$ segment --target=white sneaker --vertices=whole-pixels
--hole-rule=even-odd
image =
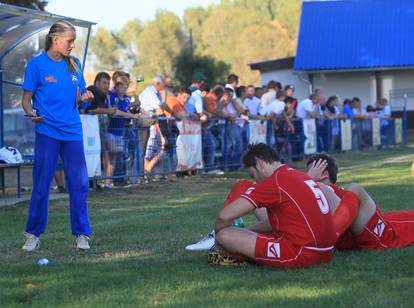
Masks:
[[[89,246],[90,238],[88,236],[82,235],[80,235],[76,237],[75,244],[77,249],[86,250],[90,249],[90,244]]]
[[[210,233],[198,242],[194,244],[186,246],[185,249],[189,251],[206,251],[211,249],[215,244],[215,232],[213,229]]]
[[[30,252],[35,250],[39,248],[40,242],[39,238],[32,234],[25,232],[24,233],[25,238],[25,242],[22,248],[25,251]]]

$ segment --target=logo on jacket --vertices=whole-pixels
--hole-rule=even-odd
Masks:
[[[72,74],[71,80],[72,78],[72,83],[76,84],[77,82],[78,84],[78,80],[77,76],[73,75]]]
[[[44,79],[47,81],[51,83],[55,83],[59,82],[53,77],[55,76],[46,76]]]
[[[268,246],[267,257],[274,258],[280,258],[280,244],[278,243],[272,242],[268,242]]]

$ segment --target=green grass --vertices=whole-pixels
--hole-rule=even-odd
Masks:
[[[143,307],[156,306],[217,306],[224,307],[283,306],[302,307],[345,306],[412,306],[414,290],[414,247],[396,250],[382,251],[336,253],[332,263],[303,270],[278,270],[255,266],[236,268],[217,267],[207,264],[206,253],[189,253],[184,250],[185,245],[197,240],[212,228],[215,217],[226,194],[237,178],[246,177],[245,173],[240,172],[223,177],[194,177],[186,179],[171,179],[165,184],[158,183],[137,189],[124,189],[90,194],[89,202],[90,216],[95,232],[92,237],[92,249],[88,252],[77,252],[72,248],[73,239],[70,233],[68,200],[52,202],[49,211],[49,225],[47,231],[41,238],[41,249],[34,253],[21,252],[21,235],[27,215],[27,203],[0,208],[0,307],[31,305],[41,307],[72,306],[80,307],[125,306]],[[340,184],[356,181],[365,186],[383,210],[414,209],[414,181],[410,175],[410,166],[414,158],[412,146],[392,149],[336,155],[341,166]],[[47,257],[55,264],[41,268],[36,264],[38,259]],[[294,165],[302,168],[303,161]],[[250,216],[247,222],[255,222]]]

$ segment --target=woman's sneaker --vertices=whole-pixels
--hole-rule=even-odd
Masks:
[[[30,252],[35,250],[39,248],[40,242],[39,238],[32,234],[25,232],[24,233],[25,238],[25,242],[22,248],[25,251]]]
[[[90,238],[88,236],[82,235],[78,235],[80,236],[77,236],[75,241],[75,245],[77,249],[86,250],[90,249],[90,244],[89,246]]]

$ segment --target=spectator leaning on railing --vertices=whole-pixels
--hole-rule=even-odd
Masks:
[[[109,105],[116,110],[109,123],[105,141],[109,159],[105,169],[107,178],[105,181],[105,188],[112,188],[113,186],[110,179],[113,175],[117,156],[124,151],[125,138],[124,137],[125,132],[126,118],[133,118],[138,119],[138,114],[130,114],[129,110],[131,103],[130,97],[126,94],[128,86],[128,79],[125,77],[116,82],[114,90],[110,96]]]
[[[296,111],[298,103],[298,100],[294,97],[293,96],[295,92],[295,86],[293,84],[289,84],[285,86],[284,89],[286,93],[286,98],[292,98],[288,100],[291,102],[292,102],[294,110]]]
[[[262,95],[261,98],[261,108],[263,108],[265,107],[272,101],[276,98],[276,93],[281,90],[282,87],[280,83],[276,81],[272,80],[268,82],[267,87],[267,92]]]
[[[160,91],[164,89],[165,85],[165,81],[164,76],[158,75],[154,77],[152,84],[147,87],[143,91],[139,96],[140,106],[140,112],[142,116],[149,117],[156,116],[160,116],[164,114],[162,98]],[[141,120],[139,134],[140,148],[140,152],[143,153],[143,157],[145,156],[145,152],[147,147],[148,140],[150,136],[150,127],[155,124],[155,121],[150,119]]]
[[[223,115],[219,102],[224,92],[224,88],[220,85],[216,85],[206,96],[204,99],[204,112],[208,118],[208,122],[203,123],[203,128],[202,130],[203,134],[202,139],[203,151],[203,155],[205,166],[205,170],[209,173],[213,173],[222,174],[222,171],[214,170],[215,164],[215,150],[218,145],[218,139],[221,139],[221,135],[222,133],[218,123],[219,122],[214,120],[215,117],[219,117]]]
[[[244,105],[247,107],[249,116],[250,115],[259,115],[260,105],[261,102],[259,98],[255,96],[256,92],[255,89],[253,85],[248,85],[246,89],[246,96],[243,101]]]
[[[224,93],[220,101],[223,107],[222,109],[224,116],[227,120],[227,130],[224,135],[223,142],[224,145],[224,138],[226,138],[226,149],[227,157],[225,157],[228,163],[234,168],[238,166],[241,155],[243,142],[242,143],[241,131],[241,127],[238,125],[243,123],[237,120],[245,111],[244,106],[240,107],[236,100],[232,98],[234,91],[228,87],[224,89]]]
[[[233,93],[232,99],[236,99],[236,94],[235,92],[238,86],[239,81],[239,77],[235,74],[230,74],[228,77],[227,82],[225,86],[225,88],[229,88],[232,89]]]
[[[311,94],[308,98],[300,102],[299,103],[297,109],[297,117],[303,119],[307,119],[312,118],[317,119],[321,118],[317,110],[318,100],[318,95],[316,94]]]

